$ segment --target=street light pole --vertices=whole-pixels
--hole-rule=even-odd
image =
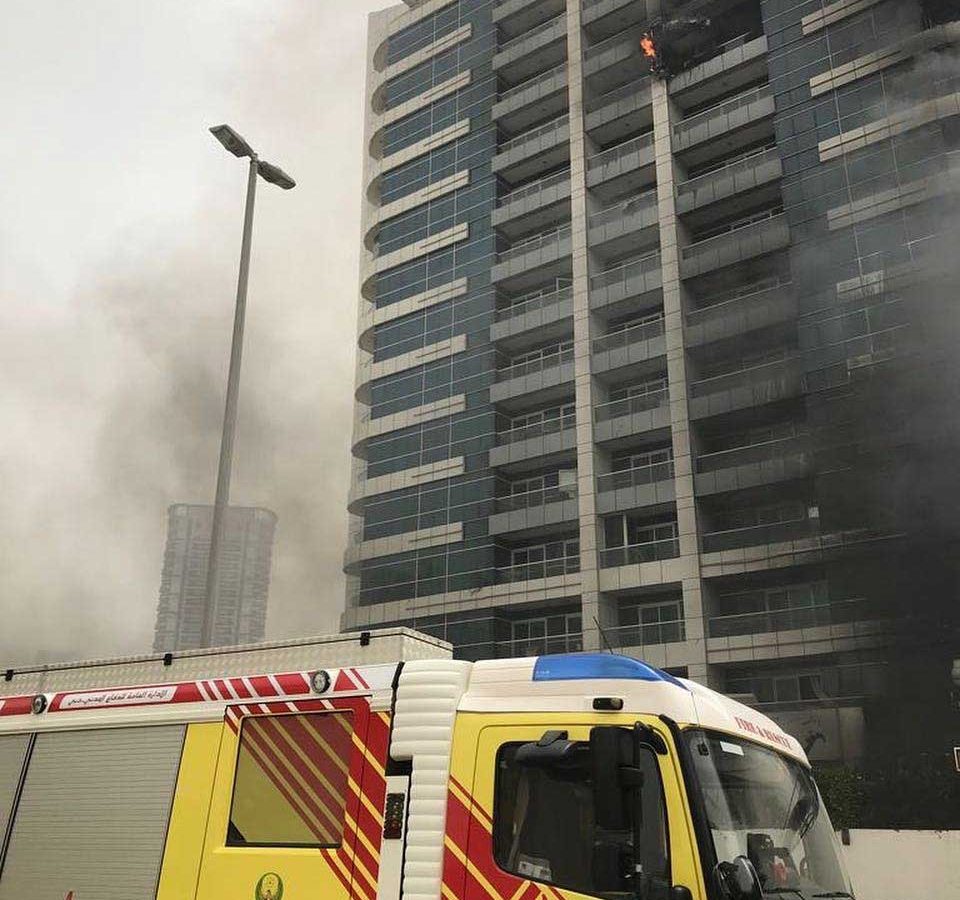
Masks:
[[[243,343],[257,177],[257,158],[250,157],[233,333],[227,387],[209,551],[204,610],[201,634],[201,647],[211,647],[214,633],[219,573],[219,562],[229,498],[236,430]]]
[[[213,510],[201,634],[201,647],[212,646],[214,636],[218,595],[220,560],[230,494],[230,486],[237,420],[242,356],[255,201],[258,174],[267,180],[287,190],[295,186],[295,182],[280,169],[258,159],[257,155],[241,137],[228,126],[222,125],[210,130],[230,152],[239,157],[249,157],[249,167],[238,282],[225,407],[219,459],[215,501]]]

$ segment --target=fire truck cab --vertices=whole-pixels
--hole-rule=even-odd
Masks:
[[[401,900],[581,900],[630,896],[639,900],[743,900],[786,894],[796,898],[850,896],[837,841],[800,745],[767,717],[720,694],[622,655],[578,654],[472,662],[452,660],[448,644],[404,628],[355,635],[8,672],[0,685],[0,900]]]

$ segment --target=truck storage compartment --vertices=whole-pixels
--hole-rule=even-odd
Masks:
[[[22,774],[23,766],[30,739],[29,735],[0,735],[0,864],[2,864],[3,843],[11,816],[12,807]]]
[[[169,817],[185,734],[185,725],[41,733],[36,736],[15,815],[5,859],[0,859],[0,900],[19,900],[24,897],[74,897],[101,900],[151,900],[155,897]],[[20,771],[16,767],[17,740],[21,742],[21,759],[28,738],[0,738],[0,837],[3,833],[3,798],[15,793]],[[18,776],[11,789],[7,784],[14,769]]]

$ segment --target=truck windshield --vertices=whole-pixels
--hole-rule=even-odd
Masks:
[[[840,846],[811,774],[805,766],[770,749],[734,737],[696,730],[687,733],[718,862],[732,862],[739,856],[746,856],[756,868],[765,895],[809,898],[850,897],[851,886],[842,864]]]

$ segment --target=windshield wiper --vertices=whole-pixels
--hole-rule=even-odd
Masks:
[[[818,893],[811,895],[814,898],[836,898],[844,900],[856,900],[856,898],[850,893],[843,891],[838,891],[836,892],[832,892]]]
[[[776,895],[778,896],[787,893],[794,894],[802,900],[808,900],[807,896],[800,890],[796,888],[784,887],[775,887],[771,888],[763,888],[762,891],[764,895]],[[821,895],[813,895],[817,897]]]

